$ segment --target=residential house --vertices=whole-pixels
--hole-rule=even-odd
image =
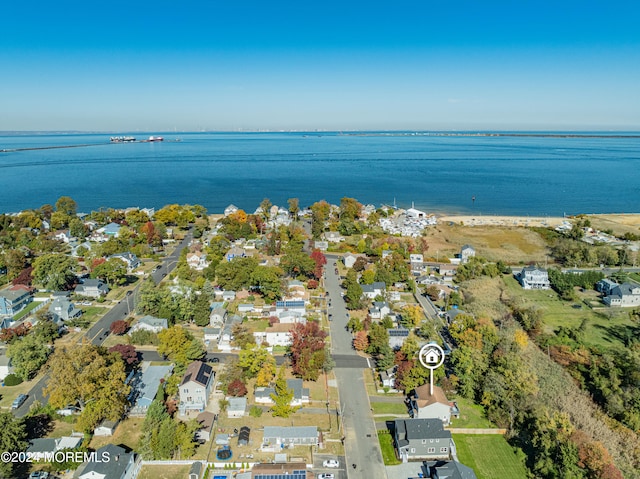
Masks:
[[[520,273],[515,274],[516,279],[518,280],[524,289],[550,289],[551,285],[549,280],[547,270],[533,266],[528,266],[523,268]]]
[[[361,285],[362,290],[364,296],[370,299],[374,299],[378,296],[384,295],[386,288],[386,284],[383,282],[375,282],[372,284],[365,284]]]
[[[98,279],[85,279],[81,284],[77,285],[75,289],[75,293],[80,296],[90,297],[97,298],[101,297],[106,296],[109,291],[109,287],[105,283]]]
[[[640,285],[629,283],[623,283],[612,288],[608,295],[603,298],[603,302],[607,305],[613,307],[635,307],[640,305]]]
[[[328,250],[328,241],[315,240],[314,245],[315,249],[317,249],[324,252]]]
[[[119,253],[109,256],[108,259],[119,259],[125,263],[128,272],[130,273],[136,269],[141,263],[139,259],[138,259],[136,255],[130,252],[126,252],[122,253]]]
[[[192,463],[192,464],[189,471],[188,479],[202,479],[206,468],[204,463],[200,461],[196,461]]]
[[[52,316],[52,320],[57,323],[64,321],[68,321],[79,317],[83,314],[82,310],[76,308],[75,305],[66,298],[58,296],[50,303],[48,310],[49,314]]]
[[[597,282],[595,286],[595,290],[603,294],[603,296],[608,296],[614,288],[620,284],[612,280],[606,278]]]
[[[423,255],[421,254],[410,254],[410,269],[412,274],[418,276],[425,270]]]
[[[195,420],[201,425],[200,429],[196,433],[196,440],[207,442],[211,439],[213,430],[213,426],[215,422],[216,416],[214,413],[207,411],[199,413]]]
[[[289,295],[299,297],[304,297],[306,292],[305,286],[301,281],[297,280],[290,280],[287,287]]]
[[[134,452],[127,453],[125,449],[119,446],[112,444],[107,444],[97,450],[91,461],[82,464],[73,475],[73,479],[132,479],[136,476],[135,471],[135,464],[136,456]],[[108,462],[104,459],[108,457]]]
[[[26,452],[29,457],[35,461],[42,460],[54,453],[58,451],[75,449],[82,444],[84,437],[83,433],[74,433],[74,435],[70,436],[55,438],[38,438],[29,440],[29,443]]]
[[[309,403],[309,388],[304,388],[302,379],[286,379],[287,389],[293,391],[293,396],[290,403],[291,406],[301,406],[306,403]],[[275,389],[271,387],[259,387],[255,389],[254,398],[256,403],[267,404],[273,404],[274,402],[270,395],[275,395]]]
[[[470,245],[466,244],[462,246],[460,254],[460,262],[461,264],[465,264],[469,262],[470,258],[475,257],[476,252],[475,249]]]
[[[4,381],[4,380],[9,374],[13,373],[13,367],[11,363],[11,359],[3,353],[0,356],[0,382]]]
[[[228,316],[223,326],[218,344],[219,349],[228,351],[232,349],[231,344],[232,339],[233,341],[233,326],[236,324],[242,323],[242,319],[240,316],[233,314],[235,315]]]
[[[13,316],[16,314],[29,304],[33,299],[33,293],[31,288],[20,288],[13,287],[0,291],[0,316]]]
[[[234,300],[236,297],[236,292],[234,291],[226,290],[222,292],[222,297],[223,301],[229,302]]]
[[[239,209],[238,207],[232,204],[231,204],[227,206],[224,211],[224,217],[229,216],[237,212]]]
[[[101,234],[107,237],[118,237],[120,229],[121,229],[121,225],[120,225],[116,223],[112,222],[102,227],[97,230],[96,229],[97,233]]]
[[[477,479],[475,472],[470,468],[454,460],[450,461],[441,460],[437,461],[423,461],[418,472],[413,476],[407,479],[417,479],[421,478],[436,479]]]
[[[78,244],[73,244],[71,250],[71,254],[73,257],[77,257],[81,256],[81,252],[80,248],[84,248],[87,252],[92,250],[92,246],[90,242],[86,241],[83,242]],[[85,254],[87,253],[82,253]]]
[[[380,379],[383,387],[386,387],[391,389],[395,389],[395,385],[397,366],[394,366],[384,371],[380,371]]]
[[[130,396],[130,401],[133,405],[130,411],[130,415],[135,416],[145,416],[150,405],[155,398],[158,388],[162,381],[168,377],[173,369],[173,365],[163,365],[153,366],[145,362],[140,370],[134,376],[130,384],[132,388]]]
[[[369,316],[373,319],[382,319],[391,313],[391,309],[388,303],[385,300],[384,302],[374,301],[372,305],[369,310]]]
[[[220,337],[221,332],[221,328],[219,327],[205,327],[203,330],[204,334],[203,341],[204,339],[205,343],[213,341],[218,341]]]
[[[205,269],[209,264],[206,260],[206,255],[200,252],[195,252],[191,253],[188,253],[186,257],[186,261],[189,267],[197,271],[201,271]]]
[[[446,278],[449,277],[449,278],[455,276],[458,266],[454,264],[446,263],[440,263],[438,266],[438,270],[439,274]]]
[[[228,397],[227,414],[227,418],[239,418],[244,416],[246,412],[247,402],[247,397]]]
[[[404,342],[408,336],[410,331],[402,326],[397,328],[391,328],[387,329],[388,334],[389,338],[388,340],[389,346],[392,350],[397,350],[401,349]]]
[[[261,344],[265,343],[271,346],[277,346],[286,347],[292,344],[291,330],[294,326],[293,323],[277,323],[272,326],[267,328],[263,331],[254,332],[253,334],[255,338],[256,344]]]
[[[62,230],[52,233],[54,239],[66,244],[68,244],[71,242],[76,240],[76,238],[72,237],[69,230]]]
[[[226,260],[229,262],[233,260],[235,258],[242,258],[247,256],[245,251],[244,249],[237,246],[234,246],[228,250],[225,256]]]
[[[411,408],[412,417],[423,419],[440,419],[445,426],[450,424],[452,413],[457,416],[458,412],[456,405],[448,400],[442,388],[433,385],[433,394],[431,394],[430,388],[430,384],[425,384],[414,389],[413,394],[408,396],[408,403]]]
[[[180,415],[184,415],[189,411],[203,411],[207,405],[215,375],[211,366],[201,361],[193,361],[187,368],[179,387],[179,396],[180,400],[179,409]]]
[[[222,307],[217,307],[211,311],[210,316],[210,325],[215,326],[222,325],[226,321],[228,313],[226,309]]]
[[[113,436],[114,433],[120,421],[113,421],[104,419],[94,430],[94,436],[100,436],[98,437],[107,436]]]
[[[306,469],[305,463],[258,463],[253,466],[251,474],[252,479],[311,479],[316,477],[312,471]]]
[[[344,241],[344,237],[338,232],[332,231],[328,232],[324,232],[324,237],[327,242],[334,243],[338,243]]]
[[[342,259],[344,264],[346,268],[352,268],[356,261],[358,257],[358,256],[348,253]]]
[[[240,313],[244,313],[244,314],[253,312],[254,311],[254,307],[253,303],[241,303],[238,305],[237,312]]]
[[[425,218],[429,216],[426,212],[416,209],[412,206],[411,208],[407,209],[405,213],[408,218],[415,219],[420,219]]]
[[[306,308],[305,301],[296,299],[294,300],[288,300],[276,301],[275,317],[281,318],[282,314],[288,312],[293,312],[297,313],[301,316],[306,316]]]
[[[163,330],[168,328],[168,323],[167,319],[154,317],[155,316],[146,315],[139,319],[133,326],[128,333],[131,334],[136,331],[142,330],[149,331],[154,333],[158,333]]]
[[[443,429],[443,423],[437,419],[396,419],[394,422],[394,444],[398,458],[405,462],[410,460],[431,459],[449,459],[451,454],[452,440],[451,432]]]
[[[263,447],[275,446],[279,448],[290,446],[305,445],[320,445],[320,434],[316,426],[294,426],[290,427],[270,426],[265,426],[263,434]]]

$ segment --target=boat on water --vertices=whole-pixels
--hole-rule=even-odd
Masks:
[[[110,141],[114,143],[132,142],[136,141],[135,137],[129,136],[115,136],[110,138]]]
[[[148,140],[150,142],[159,142],[164,141],[164,138],[159,136],[150,136]]]

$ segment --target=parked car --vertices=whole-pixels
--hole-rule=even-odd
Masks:
[[[333,473],[320,473],[319,475],[318,473],[317,479],[334,479],[335,477]]]
[[[12,409],[18,409],[26,400],[28,396],[24,394],[19,394],[13,402],[11,406]]]
[[[71,406],[64,407],[66,408],[56,410],[56,413],[62,416],[71,416],[71,415],[79,413],[79,409],[77,407]]]
[[[323,467],[328,468],[338,468],[339,466],[339,461],[334,459],[329,459],[331,460],[327,460],[323,461]]]

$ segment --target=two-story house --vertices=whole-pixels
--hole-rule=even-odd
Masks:
[[[451,432],[443,428],[442,420],[434,419],[396,419],[394,422],[394,443],[398,458],[405,462],[410,460],[441,459],[449,459],[451,454],[452,440]]]
[[[66,298],[58,296],[53,300],[49,306],[48,311],[51,315],[54,322],[68,321],[69,320],[80,317],[82,314],[82,310],[76,308],[74,304]]]
[[[550,289],[551,285],[549,280],[547,270],[533,266],[528,266],[523,268],[521,272],[516,274],[516,278],[520,283],[524,289]]]
[[[13,316],[21,310],[33,300],[33,294],[31,288],[18,288],[14,287],[0,291],[0,316]]]
[[[179,387],[179,395],[180,399],[179,410],[180,415],[184,415],[189,411],[195,411],[202,412],[207,405],[213,382],[215,375],[211,366],[200,361],[193,361],[187,368]]]
[[[109,292],[109,287],[102,281],[98,279],[85,279],[81,284],[77,285],[75,289],[75,293],[80,296],[90,297],[97,298],[104,296]]]

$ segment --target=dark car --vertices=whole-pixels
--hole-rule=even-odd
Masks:
[[[215,357],[213,357],[209,360],[213,363],[218,363],[220,362],[219,358]]]

